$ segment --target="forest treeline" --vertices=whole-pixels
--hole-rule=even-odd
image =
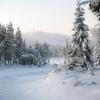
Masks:
[[[12,63],[18,64],[22,64],[24,65],[29,64],[27,65],[33,64],[38,66],[46,64],[50,55],[48,54],[50,54],[49,51],[49,45],[45,42],[46,43],[41,43],[37,42],[29,46],[26,45],[25,40],[23,40],[21,31],[19,27],[17,28],[16,32],[14,32],[15,28],[14,30],[13,25],[11,21],[7,26],[5,26],[1,24],[0,25],[0,62],[6,64],[14,64]]]

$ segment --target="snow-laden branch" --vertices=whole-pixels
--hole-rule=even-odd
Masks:
[[[100,2],[100,0],[87,0],[81,1],[83,0],[76,0],[80,2],[80,5],[85,5],[89,3],[94,3],[92,4],[99,2]]]

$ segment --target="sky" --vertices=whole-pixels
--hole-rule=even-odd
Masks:
[[[11,20],[15,28],[20,27],[22,32],[24,33],[27,32],[40,31],[54,33],[70,35],[72,33],[73,23],[75,17],[73,13],[74,13],[75,9],[76,0],[0,0],[0,20],[1,24],[7,25]],[[91,27],[95,25],[97,21],[95,16],[88,10],[88,7],[85,7],[86,15],[85,14],[86,19],[86,23]]]

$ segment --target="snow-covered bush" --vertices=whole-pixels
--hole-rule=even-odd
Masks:
[[[29,65],[33,64],[34,59],[34,55],[25,54],[21,56],[19,62],[20,64],[25,65]]]
[[[29,46],[29,48],[27,48],[27,50],[26,54],[23,54],[20,58],[20,64],[24,64],[27,65],[32,64],[36,65],[40,67],[42,65],[46,64],[48,59],[49,59],[49,45],[45,43],[43,44],[36,42],[33,49],[32,46]]]
[[[53,67],[54,65],[54,72],[56,72],[56,73],[61,71],[62,69],[62,67],[57,64],[54,63]]]

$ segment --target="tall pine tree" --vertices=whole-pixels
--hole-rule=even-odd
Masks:
[[[23,44],[22,35],[19,27],[18,27],[16,32],[15,39],[15,45],[16,43],[15,48],[15,55],[17,60],[19,60],[23,52],[22,47]]]
[[[96,25],[95,24],[94,28],[91,29],[91,33],[95,39],[95,42],[93,50],[94,50],[93,54],[94,56],[95,66],[96,66],[100,65],[100,23]]]
[[[10,65],[13,58],[14,52],[14,31],[12,23],[10,22],[7,26],[7,33],[6,37],[3,41],[2,43],[3,47],[3,56],[5,60],[5,64],[8,60],[8,62]]]
[[[92,55],[92,51],[89,44],[89,37],[88,32],[89,30],[87,25],[85,24],[84,23],[85,20],[84,15],[85,14],[84,9],[83,9],[80,1],[77,1],[77,6],[75,11],[75,15],[76,17],[74,22],[74,26],[73,30],[76,32],[73,34],[73,39],[72,43],[73,41],[73,46],[70,53],[71,60],[70,58],[69,68],[79,67],[84,68],[88,70],[89,68],[93,66],[91,55]]]
[[[6,28],[5,26],[0,24],[0,44],[6,37],[6,33],[7,35]]]
[[[14,30],[12,22],[10,22],[7,26],[7,37],[12,40],[13,38],[14,40]]]
[[[0,24],[0,61],[3,55],[3,47],[2,43],[5,38],[6,38],[6,33],[7,35],[6,31],[6,27],[5,26]]]

